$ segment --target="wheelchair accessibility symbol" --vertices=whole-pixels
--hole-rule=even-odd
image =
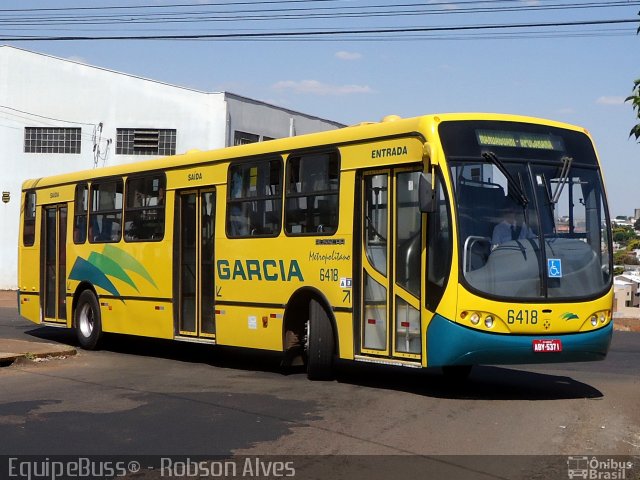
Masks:
[[[562,278],[562,270],[561,259],[548,259],[548,278]]]

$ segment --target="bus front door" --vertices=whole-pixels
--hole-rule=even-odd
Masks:
[[[367,356],[388,357],[403,361],[418,362],[422,359],[422,338],[420,298],[423,293],[423,281],[421,272],[423,244],[425,236],[418,198],[419,171],[404,168],[371,171],[362,174],[361,187],[362,197],[361,224],[362,266],[360,274],[361,289],[359,331],[360,353]]]
[[[67,204],[57,204],[43,207],[43,215],[41,243],[41,284],[43,286],[42,305],[43,322],[66,323],[67,316],[66,307],[66,245],[67,223]]]
[[[177,314],[177,335],[185,337],[196,337],[211,340],[215,340],[215,318],[214,301],[215,297],[214,266],[215,189],[202,189],[178,192],[176,197],[177,229],[177,251],[179,259],[176,263],[178,270],[177,275],[179,304]]]

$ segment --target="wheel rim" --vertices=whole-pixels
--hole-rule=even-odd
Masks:
[[[94,327],[94,318],[93,311],[89,305],[84,305],[80,311],[79,320],[79,327],[82,334],[86,338],[90,337],[93,331]]]

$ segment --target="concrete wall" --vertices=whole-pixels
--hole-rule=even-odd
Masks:
[[[260,139],[265,136],[271,138],[280,138],[291,136],[301,135],[345,126],[336,122],[321,119],[278,107],[226,92],[225,97],[227,103],[228,121],[228,132],[227,145],[234,145],[234,131],[240,131],[260,135]]]

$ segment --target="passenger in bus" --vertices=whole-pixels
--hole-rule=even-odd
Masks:
[[[526,239],[531,238],[535,238],[536,236],[524,221],[518,221],[518,214],[520,209],[515,205],[511,204],[504,209],[503,220],[494,227],[492,237],[492,248],[494,249],[501,244],[509,241]]]
[[[74,242],[76,244],[84,243],[86,239],[87,231],[86,220],[86,216],[76,216],[74,228],[73,232]]]
[[[89,231],[89,241],[92,243],[96,241],[99,241],[100,237],[100,227],[98,221],[96,217],[92,215],[90,218]]]
[[[119,222],[117,221],[112,221],[111,225],[110,234],[110,238],[106,239],[109,241],[118,241],[120,240],[121,232],[121,226]]]

